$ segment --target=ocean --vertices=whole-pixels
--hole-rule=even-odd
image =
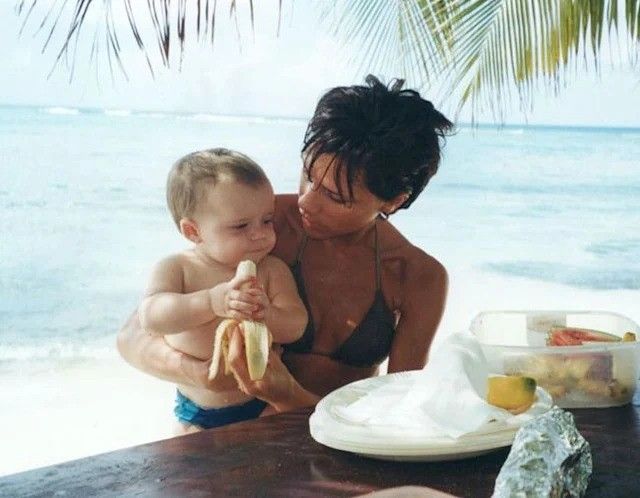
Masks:
[[[68,360],[114,357],[116,331],[139,300],[151,265],[160,257],[185,246],[165,208],[164,187],[167,171],[177,158],[194,150],[222,146],[246,152],[265,168],[277,192],[296,192],[301,164],[299,153],[306,124],[305,119],[177,114],[138,111],[0,106],[0,217],[3,232],[0,241],[0,367],[29,359]],[[566,286],[567,291],[586,289],[594,291],[640,291],[640,130],[517,126],[459,126],[456,134],[447,139],[440,171],[411,209],[393,216],[391,221],[413,242],[451,268]]]

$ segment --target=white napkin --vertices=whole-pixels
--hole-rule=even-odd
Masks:
[[[508,411],[492,406],[485,401],[486,397],[488,371],[485,358],[477,340],[468,331],[451,335],[431,356],[425,369],[408,380],[393,382],[376,389],[348,405],[335,407],[335,414],[350,422],[378,429],[385,428],[392,432],[411,430],[422,436],[446,436],[457,438],[470,433],[490,432],[489,423],[493,421],[504,421],[512,416]]]

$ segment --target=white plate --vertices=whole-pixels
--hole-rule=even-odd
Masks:
[[[456,439],[445,436],[420,436],[398,428],[383,431],[379,428],[354,423],[339,416],[334,408],[340,406],[347,406],[373,390],[396,383],[400,385],[409,381],[416,372],[402,372],[394,374],[370,378],[347,385],[329,394],[319,402],[310,418],[310,434],[317,442],[332,448],[350,452],[373,458],[392,460],[423,461],[439,461],[463,459],[487,453],[503,447],[510,446],[518,429],[531,418],[547,411],[552,405],[551,397],[543,389],[537,388],[537,401],[528,411],[521,415],[509,417],[506,421],[492,423],[480,433],[469,434]]]

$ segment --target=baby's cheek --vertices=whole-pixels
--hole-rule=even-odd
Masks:
[[[276,240],[276,235],[273,231],[270,238],[271,242],[270,244],[271,246],[270,250],[273,250],[274,246],[275,248]]]

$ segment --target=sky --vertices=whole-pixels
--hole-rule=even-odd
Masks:
[[[322,5],[328,1],[283,0],[281,29],[277,35],[278,0],[255,1],[255,30],[250,29],[248,3],[240,0],[237,30],[224,1],[220,1],[214,46],[193,41],[187,45],[181,65],[176,52],[168,69],[155,64],[156,76],[152,77],[139,51],[134,47],[123,11],[114,10],[114,18],[119,29],[128,81],[117,69],[112,80],[104,56],[96,63],[89,63],[90,35],[82,39],[73,78],[69,83],[69,72],[61,65],[48,77],[61,41],[54,36],[50,48],[43,53],[44,33],[34,34],[45,7],[53,1],[40,0],[40,7],[19,37],[22,20],[15,15],[13,0],[0,1],[0,43],[4,50],[0,52],[0,104],[81,107],[227,114],[308,117],[322,93],[333,86],[362,83],[368,69],[358,70],[351,59],[356,48],[342,42],[332,33],[323,13]],[[570,76],[566,85],[557,96],[550,90],[541,89],[535,94],[534,107],[525,114],[515,105],[504,114],[506,124],[533,124],[640,127],[640,68],[632,69],[617,52],[624,50],[615,44],[606,48],[601,73],[581,70]],[[454,112],[455,102],[445,100],[433,102],[450,117]],[[95,13],[90,12],[85,35],[101,22],[97,8]],[[375,73],[387,80],[397,75],[390,69],[381,68]],[[475,116],[479,122],[494,122],[493,116],[488,112]],[[470,121],[470,112],[464,110],[456,121]],[[159,61],[156,46],[151,46],[152,59]],[[147,17],[143,12],[136,12],[141,21]],[[104,2],[94,1],[98,9]]]

